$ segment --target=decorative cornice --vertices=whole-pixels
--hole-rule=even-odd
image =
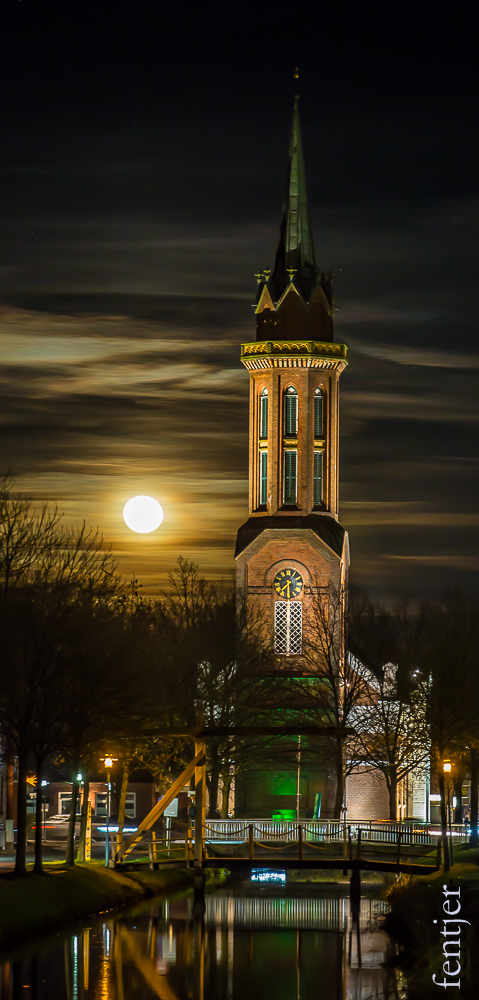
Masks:
[[[282,367],[310,367],[332,369],[342,372],[348,363],[348,350],[346,345],[331,342],[323,343],[298,339],[285,341],[264,341],[241,344],[241,361],[248,370]]]

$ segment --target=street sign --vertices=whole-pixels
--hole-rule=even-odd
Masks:
[[[164,817],[177,817],[178,813],[178,799],[176,796],[172,801],[164,810]]]

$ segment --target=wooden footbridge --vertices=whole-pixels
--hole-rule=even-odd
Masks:
[[[351,824],[322,821],[276,822],[259,820],[233,821],[236,828],[232,834],[233,822],[220,823],[206,820],[202,834],[202,868],[226,868],[246,875],[254,870],[281,869],[325,869],[351,872],[356,870],[413,874],[426,874],[440,867],[440,845],[427,828],[418,828],[405,824],[389,824],[371,821]],[[197,867],[198,850],[194,828],[189,828],[181,840],[158,835],[154,830],[146,830],[116,864],[119,868],[143,863],[155,868],[168,865]],[[428,863],[418,863],[417,859],[431,852],[431,848],[436,849],[436,857]]]
[[[375,821],[347,822],[316,820],[277,823],[263,820],[205,820],[206,748],[205,737],[221,735],[296,735],[300,734],[329,735],[337,731],[331,727],[286,727],[202,728],[174,734],[179,736],[191,735],[195,740],[195,755],[188,765],[130,837],[126,840],[118,833],[113,860],[114,867],[143,863],[154,867],[170,865],[195,867],[195,886],[200,889],[204,882],[204,868],[227,868],[233,871],[248,872],[254,868],[309,869],[327,869],[355,873],[361,870],[425,874],[436,870],[440,864],[440,845],[437,832],[430,826]],[[170,836],[158,835],[155,827],[170,803],[193,777],[195,785],[195,824],[185,830],[183,841],[173,841]],[[431,852],[431,848],[437,848],[436,860],[421,865],[414,859]],[[465,833],[462,827],[454,831],[459,837]]]

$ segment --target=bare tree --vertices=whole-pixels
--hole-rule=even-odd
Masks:
[[[449,867],[449,854],[447,846],[447,820],[444,763],[447,758],[460,757],[466,749],[470,755],[471,783],[471,839],[473,847],[477,845],[477,765],[479,745],[477,730],[479,722],[479,687],[477,663],[479,640],[479,608],[476,600],[456,592],[449,592],[443,600],[424,605],[425,632],[422,655],[423,668],[430,678],[428,693],[427,714],[431,737],[433,762],[437,775],[441,798],[441,825],[445,868]]]
[[[11,479],[7,478],[0,485],[0,624],[2,635],[0,701],[0,727],[9,750],[18,757],[18,832],[15,872],[22,875],[26,869],[26,781],[28,756],[35,751],[39,765],[60,738],[64,720],[61,714],[62,697],[69,672],[72,624],[84,606],[108,601],[118,588],[115,565],[98,534],[83,527],[77,530],[63,527],[59,513],[44,506],[39,512],[30,501],[13,496]]]
[[[352,748],[353,759],[367,769],[379,772],[384,776],[388,790],[389,804],[389,819],[397,820],[397,793],[399,785],[407,776],[427,770],[430,754],[430,741],[426,715],[427,701],[427,685],[421,683],[413,689],[407,702],[399,697],[397,685],[397,666],[388,663],[378,678],[371,674],[368,686],[368,696],[365,703],[356,707],[351,720],[355,730]]]
[[[199,665],[198,694],[203,706],[206,724],[215,727],[249,727],[253,730],[255,723],[267,718],[275,701],[278,688],[278,681],[273,671],[274,659],[272,648],[265,640],[262,618],[232,589],[217,588],[212,594],[202,636],[203,657]],[[268,738],[255,736],[253,731],[249,735],[235,735],[213,736],[208,739],[208,762],[207,775],[210,815],[215,816],[220,784],[222,791],[222,814],[226,818],[231,784],[239,775],[265,761],[269,757],[274,741]]]
[[[354,655],[366,668],[369,675],[366,698],[363,705],[359,706],[353,721],[356,733],[352,752],[357,761],[365,767],[383,774],[388,790],[390,819],[397,819],[397,791],[399,783],[409,775],[427,768],[430,755],[430,739],[426,714],[427,698],[427,686],[421,672],[424,631],[424,616],[405,599],[390,609],[373,604],[364,596],[358,600],[350,622],[350,642]]]
[[[353,767],[348,750],[349,740],[348,734],[356,706],[367,698],[366,673],[359,662],[349,652],[349,612],[346,592],[331,585],[328,589],[317,586],[312,589],[311,601],[305,619],[303,654],[307,665],[304,676],[293,678],[289,681],[287,698],[294,694],[294,707],[310,720],[322,725],[336,727],[336,735],[323,738],[318,742],[309,741],[310,752],[315,753],[332,762],[336,777],[334,816],[339,818],[343,807],[345,779]]]
[[[159,637],[158,660],[162,660],[169,694],[171,725],[194,725],[199,705],[204,715],[205,725],[227,727],[252,724],[271,697],[271,652],[264,640],[262,620],[243,600],[237,600],[233,586],[211,583],[201,576],[198,565],[180,557],[176,567],[169,577],[171,589],[156,606],[154,628]],[[207,781],[210,813],[215,816],[220,784],[223,792],[223,812],[227,809],[229,790],[233,778],[265,752],[266,740],[227,735],[208,737]],[[138,751],[140,758],[152,768],[168,761],[175,767],[175,759],[165,737]],[[154,754],[161,756],[155,766]]]

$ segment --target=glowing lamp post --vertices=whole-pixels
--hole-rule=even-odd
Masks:
[[[453,850],[452,843],[452,827],[450,795],[450,784],[447,780],[447,805],[448,819],[451,855]],[[451,773],[452,769],[452,765],[450,760],[444,760],[443,765],[443,772],[447,775]]]
[[[109,868],[109,831],[110,809],[111,772],[114,763],[117,759],[110,756],[106,756],[102,760],[107,773],[107,792],[106,815],[106,833],[105,856],[105,866]]]

